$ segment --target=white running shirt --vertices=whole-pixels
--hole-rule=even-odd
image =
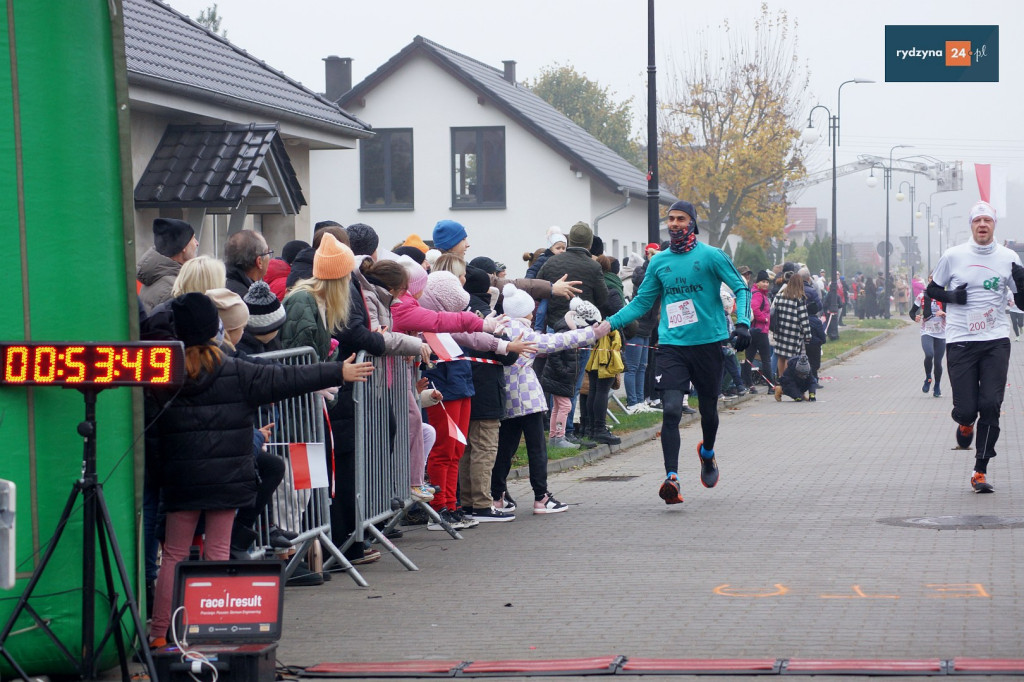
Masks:
[[[926,335],[941,339],[945,339],[946,321],[944,311],[939,302],[929,298],[931,309],[929,318],[924,317],[923,306],[925,295],[922,291],[915,300],[915,304],[920,310],[920,315],[922,318],[920,332],[922,336]]]
[[[1010,292],[1017,292],[1011,276],[1011,264],[1020,264],[1020,258],[1014,251],[995,243],[982,247],[970,240],[968,242],[948,249],[941,257],[932,275],[934,282],[950,291],[963,284],[967,284],[967,301],[966,305],[946,304],[946,344],[968,341],[986,341],[1009,337],[1009,327],[1006,315],[1006,301]]]

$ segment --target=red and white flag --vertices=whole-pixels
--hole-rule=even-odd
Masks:
[[[289,456],[291,464],[295,490],[305,490],[317,488],[325,488],[330,484],[327,469],[325,445],[321,443],[289,443]]]
[[[443,333],[423,332],[422,335],[434,354],[442,361],[450,361],[454,358],[462,356],[463,352],[461,348],[448,333]]]

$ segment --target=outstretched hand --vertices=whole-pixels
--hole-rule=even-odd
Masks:
[[[373,366],[371,362],[355,363],[356,354],[352,353],[342,364],[343,379],[347,382],[365,382],[367,377],[373,373]]]
[[[749,347],[751,340],[748,324],[737,323],[730,337],[730,341],[736,351],[744,351]]]
[[[574,295],[582,293],[582,289],[577,288],[583,281],[567,281],[567,274],[552,284],[552,296],[560,296],[566,298],[570,298]]]
[[[509,321],[509,316],[505,315],[499,315],[495,312],[491,312],[487,317],[483,318],[483,331],[490,334],[496,335],[500,335],[504,330]]]
[[[536,353],[538,349],[536,344],[529,342],[523,340],[524,336],[522,333],[513,340],[509,342],[507,348],[508,352],[513,352],[518,354],[527,353]]]

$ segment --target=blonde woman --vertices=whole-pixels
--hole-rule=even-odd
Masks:
[[[226,284],[226,269],[223,262],[210,256],[202,255],[192,259],[183,264],[172,286],[172,298],[176,298],[186,293],[201,293],[214,289],[224,288]]]

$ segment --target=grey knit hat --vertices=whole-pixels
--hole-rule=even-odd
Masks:
[[[247,331],[256,335],[265,334],[279,329],[284,323],[286,319],[286,313],[280,302],[272,292],[265,281],[259,280],[252,284],[243,299],[249,311],[249,320],[246,326]]]

